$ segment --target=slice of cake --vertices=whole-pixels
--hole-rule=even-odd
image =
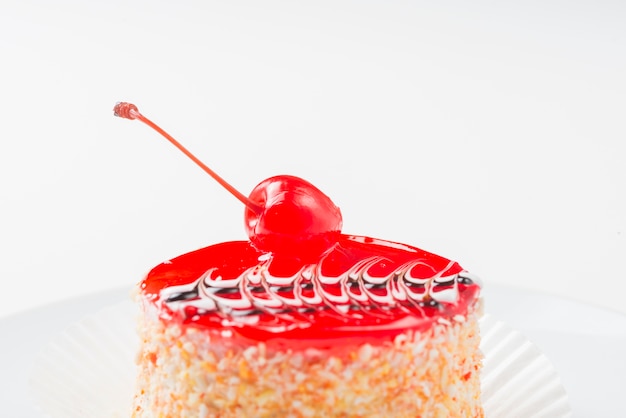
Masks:
[[[276,176],[259,183],[247,198],[209,169],[167,133],[138,112],[133,104],[118,103],[114,110],[118,116],[141,121],[156,129],[246,205],[245,226],[250,240],[221,243],[179,257],[155,267],[140,284],[137,301],[141,304],[139,370],[133,417],[481,417],[480,382],[481,355],[479,349],[480,286],[470,274],[450,260],[404,244],[341,233],[342,217],[339,208],[315,186],[295,176]]]
[[[357,236],[341,236],[336,246],[315,264],[288,263],[258,250],[248,242],[229,242],[208,247],[179,257],[155,267],[141,283],[139,297],[143,313],[140,327],[141,347],[134,417],[482,417],[479,377],[481,358],[479,347],[480,288],[474,278],[454,262],[405,245]]]

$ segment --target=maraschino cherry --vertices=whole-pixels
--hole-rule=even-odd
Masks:
[[[330,198],[310,183],[298,177],[286,175],[274,176],[259,183],[247,198],[197,158],[164,130],[140,113],[134,104],[123,102],[115,104],[114,115],[124,118],[141,121],[161,134],[246,206],[244,218],[246,231],[251,242],[258,250],[271,253],[279,257],[297,258],[304,262],[313,262],[335,245],[341,233],[342,219],[340,210]]]

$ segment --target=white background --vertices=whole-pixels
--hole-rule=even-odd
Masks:
[[[274,174],[290,173],[310,180],[333,198],[344,214],[344,231],[409,243],[453,259],[486,281],[540,291],[626,312],[626,161],[626,3],[620,1],[434,2],[406,1],[183,1],[3,1],[0,10],[0,317],[67,298],[124,286],[130,289],[152,266],[179,254],[221,241],[244,238],[242,205],[163,139],[141,123],[112,117],[115,101],[131,101],[246,195],[258,182]]]

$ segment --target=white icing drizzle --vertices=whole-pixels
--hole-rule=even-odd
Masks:
[[[426,306],[434,307],[444,304],[455,304],[460,298],[458,282],[470,283],[479,281],[477,277],[465,271],[457,274],[444,275],[455,263],[451,261],[444,269],[437,271],[420,260],[413,260],[402,265],[382,277],[371,274],[372,267],[392,261],[376,256],[358,262],[348,270],[337,277],[323,275],[322,268],[325,257],[317,264],[306,265],[290,277],[278,277],[270,273],[272,258],[264,258],[255,266],[232,278],[221,277],[217,268],[211,268],[190,284],[165,288],[160,292],[160,302],[172,312],[178,312],[193,319],[199,313],[216,313],[222,316],[225,324],[257,324],[261,315],[289,323],[310,322],[307,315],[312,311],[323,311],[324,315],[355,319],[371,316],[383,318],[390,317],[390,309],[419,310]],[[411,271],[418,266],[422,272],[425,266],[434,272],[431,278],[412,277]],[[189,307],[192,313],[187,314]]]

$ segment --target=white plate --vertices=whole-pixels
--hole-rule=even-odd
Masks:
[[[626,364],[620,355],[626,351],[626,317],[600,309],[570,301],[530,292],[490,285],[485,293],[489,311],[493,316],[503,320],[524,333],[547,355],[555,366],[569,395],[575,417],[600,416],[626,416],[626,406],[620,402],[621,377],[626,374]],[[102,293],[33,311],[0,321],[0,336],[13,339],[13,344],[3,344],[0,353],[0,402],[3,406],[3,413],[13,417],[43,417],[35,408],[27,386],[28,377],[33,371],[33,359],[37,353],[50,339],[59,335],[64,328],[86,314],[94,313],[107,306],[127,298],[128,289]]]
[[[131,410],[135,367],[133,361],[138,344],[134,329],[137,310],[133,303],[126,301],[104,309],[77,322],[47,345],[36,360],[31,385],[37,405],[48,415],[54,418],[106,418],[127,416]],[[488,418],[532,417],[537,418],[564,418],[572,416],[566,393],[561,383],[557,372],[544,354],[521,334],[491,317],[487,316],[481,320],[482,343],[481,348],[485,356],[485,363],[482,375],[483,404]]]

